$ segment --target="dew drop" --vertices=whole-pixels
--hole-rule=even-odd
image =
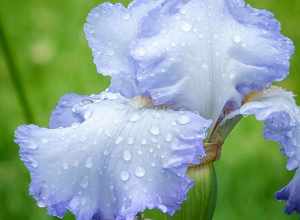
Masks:
[[[126,150],[123,152],[123,159],[126,161],[130,161],[132,159],[132,155],[130,151]]]
[[[166,143],[167,142],[171,142],[173,138],[172,134],[168,133],[165,138]]]
[[[109,155],[109,151],[108,150],[104,150],[103,154],[105,155],[103,156],[108,156]]]
[[[184,22],[182,25],[182,27],[181,27],[183,31],[187,32],[191,31],[192,27],[192,25],[188,23]]]
[[[34,150],[38,149],[38,146],[34,144],[30,144],[29,146],[28,144],[28,148]]]
[[[150,133],[154,135],[155,135],[155,136],[160,134],[160,129],[158,127],[154,126],[152,128],[151,126]]]
[[[39,164],[38,163],[35,159],[31,158],[30,159],[30,163],[33,168],[37,168]]]
[[[135,122],[139,120],[140,118],[139,114],[136,113],[132,115],[129,120],[131,122]]]
[[[123,141],[123,137],[120,136],[116,139],[115,144],[119,145],[117,144],[119,144]]]
[[[146,50],[145,49],[141,47],[142,48],[137,48],[136,51],[135,50],[137,56],[141,57],[145,56],[146,52]]]
[[[38,207],[42,208],[46,207],[46,204],[44,202],[40,201],[37,203]]]
[[[107,51],[107,55],[110,56],[112,56],[116,53],[114,51],[110,49],[110,50]]]
[[[130,19],[130,15],[126,13],[123,17],[124,20],[129,20]]]
[[[64,170],[68,170],[69,168],[69,167],[68,163],[64,162],[63,163],[63,168]]]
[[[135,175],[140,178],[141,178],[145,176],[145,169],[139,166],[139,168],[138,166],[135,170]]]
[[[190,118],[189,117],[185,115],[181,115],[178,119],[179,120],[177,120],[179,124],[184,125],[189,123],[190,122]]]
[[[85,176],[80,184],[81,187],[83,188],[87,188],[89,183],[88,182],[88,178],[89,177]]]
[[[235,37],[234,35],[233,41],[236,43],[240,43],[241,41],[241,37],[237,35]]]
[[[153,161],[151,164],[152,167],[156,167],[156,165]]]
[[[43,138],[42,141],[42,143],[46,144],[47,142],[48,144],[48,140],[45,138]]]
[[[142,145],[146,145],[147,144],[147,140],[145,139],[143,139],[141,143]]]
[[[120,179],[124,182],[128,181],[130,177],[130,174],[126,171],[122,171],[120,175]]]
[[[86,162],[85,165],[85,167],[90,169],[91,168],[93,167],[93,162],[91,157],[89,157]]]
[[[127,143],[129,144],[127,145],[132,145],[134,142],[134,138],[133,137],[129,137]]]

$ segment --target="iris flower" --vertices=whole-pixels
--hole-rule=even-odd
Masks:
[[[31,173],[30,194],[37,200],[39,207],[47,207],[50,215],[61,217],[69,210],[76,216],[77,220],[103,219],[108,220],[130,220],[146,209],[158,209],[171,215],[179,209],[193,183],[186,173],[190,166],[199,165],[210,159],[206,142],[215,144],[219,150],[228,133],[243,115],[253,115],[265,124],[265,137],[280,143],[282,153],[288,158],[287,169],[296,171],[294,179],[277,194],[278,200],[286,200],[286,212],[300,211],[300,110],[296,105],[292,93],[270,85],[286,78],[289,70],[289,62],[294,50],[293,43],[280,33],[280,25],[269,11],[252,8],[242,0],[135,0],[127,8],[121,4],[104,3],[93,9],[88,16],[84,29],[98,72],[111,77],[111,85],[105,92],[89,96],[70,94],[63,96],[52,114],[48,128],[42,128],[35,125],[20,126],[16,131],[15,140],[20,147],[20,157]]]

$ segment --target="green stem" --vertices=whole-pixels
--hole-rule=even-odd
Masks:
[[[15,63],[14,62],[13,57],[6,38],[3,26],[2,27],[1,18],[0,21],[0,44],[2,48],[3,52],[4,58],[6,62],[9,74],[14,87],[18,98],[23,110],[25,118],[28,124],[29,123],[33,123],[34,121],[33,113],[32,112],[26,95],[25,90],[21,82],[20,75],[17,68]]]
[[[216,205],[217,191],[217,179],[216,174],[213,163],[212,161],[211,163],[205,164],[201,166],[190,168],[188,173],[191,178],[195,181],[195,186],[189,191],[188,197],[186,201],[183,205],[180,211],[173,216],[168,218],[171,220],[212,220],[213,216]]]

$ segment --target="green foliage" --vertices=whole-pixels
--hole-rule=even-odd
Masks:
[[[29,103],[37,124],[46,126],[51,111],[60,97],[65,93],[74,92],[85,94],[97,93],[107,87],[109,80],[97,74],[92,60],[91,53],[84,38],[82,28],[88,11],[101,1],[93,0],[28,0],[24,1],[12,0],[1,0],[0,7],[0,15],[3,25],[14,60],[20,72],[20,79],[28,96]],[[274,192],[288,182],[292,174],[285,171],[285,160],[280,153],[277,144],[265,141],[262,136],[262,129],[260,124],[251,118],[242,121],[231,135],[224,146],[222,158],[216,165],[219,185],[217,206],[214,220],[237,220],[244,219],[267,220],[271,219],[288,220],[298,219],[298,216],[288,217],[282,212],[283,204],[274,200]],[[28,194],[29,175],[25,168],[18,158],[18,148],[13,142],[13,133],[16,127],[25,122],[22,107],[19,102],[4,59],[2,50],[0,50],[0,171],[0,220],[49,220],[45,210],[37,207],[34,201]],[[300,48],[300,31],[298,22],[300,18],[300,0],[249,0],[254,6],[270,9],[282,23],[283,32],[295,41],[296,47]],[[297,51],[292,63],[291,75],[282,85],[300,95],[300,77],[297,73],[300,69],[300,52]],[[72,220],[73,216],[69,215],[65,219]]]

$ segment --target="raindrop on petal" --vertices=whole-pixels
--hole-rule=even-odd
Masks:
[[[151,126],[150,133],[154,135],[159,135],[160,133],[160,129],[158,127],[154,126],[152,128]]]
[[[92,169],[93,164],[92,159],[93,158],[89,157],[86,162],[85,167],[90,169],[91,167]]]
[[[145,172],[146,173],[144,168],[139,166],[139,168],[138,166],[135,170],[135,175],[140,178],[145,176]]]
[[[178,119],[179,120],[177,120],[179,124],[184,125],[189,123],[190,122],[190,118],[189,117],[185,115],[181,115]]]
[[[122,171],[120,175],[120,179],[124,182],[128,181],[130,177],[130,174],[126,171]]]
[[[119,145],[117,144],[119,144],[123,141],[123,137],[120,136],[116,139],[115,144]]]
[[[132,159],[132,155],[130,151],[126,150],[123,152],[123,159],[126,161],[130,161]]]
[[[182,25],[182,30],[186,32],[187,32],[191,31],[192,27],[192,25],[188,23],[184,22]]]
[[[131,122],[135,122],[139,120],[140,118],[139,114],[136,113],[132,115],[129,120]]]
[[[168,133],[165,138],[166,143],[167,142],[171,142],[173,138],[172,134]]]

